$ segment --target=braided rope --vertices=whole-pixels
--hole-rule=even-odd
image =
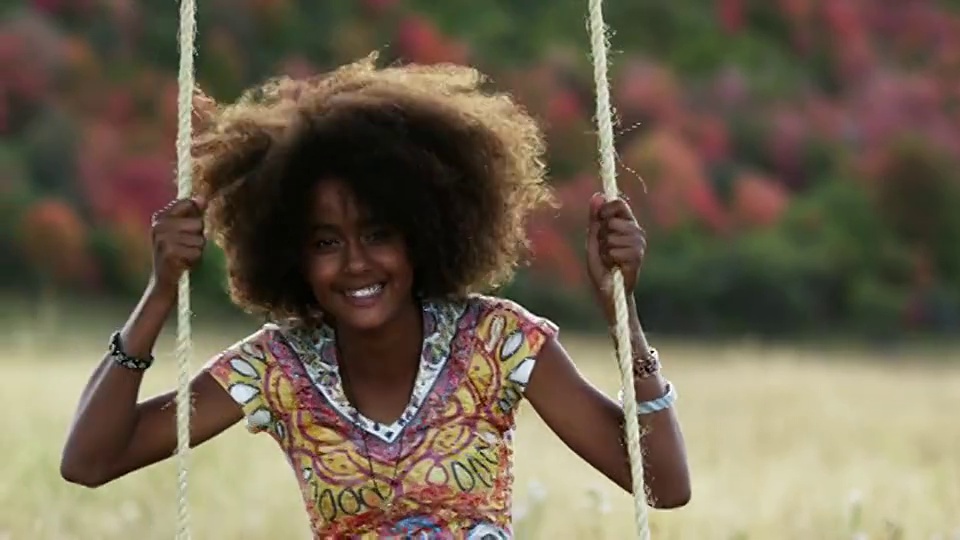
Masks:
[[[625,432],[632,479],[636,523],[639,539],[646,540],[650,538],[640,436],[640,428],[635,394],[627,299],[622,275],[618,270],[612,274],[615,300],[617,359],[621,377],[625,419]],[[596,116],[599,133],[599,156],[603,189],[608,198],[618,197],[615,166],[616,156],[613,137],[613,123],[607,67],[607,57],[608,45],[605,25],[602,12],[602,0],[589,0],[589,28],[596,89]],[[640,336],[640,347],[648,348],[642,330]]]
[[[178,486],[178,505],[176,539],[181,540],[190,540],[187,478],[190,444],[190,383],[192,347],[191,328],[190,286],[189,273],[185,272],[179,280],[176,346],[176,355],[179,372],[176,396],[176,406]],[[178,124],[176,144],[177,160],[176,178],[178,198],[186,198],[192,195],[192,161],[191,150],[192,128],[192,101],[194,90],[194,66],[196,23],[196,0],[180,0],[179,27]]]

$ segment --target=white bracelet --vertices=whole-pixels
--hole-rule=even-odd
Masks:
[[[650,414],[671,408],[677,400],[678,395],[674,386],[671,382],[667,381],[666,386],[667,391],[663,396],[650,400],[637,402],[637,415],[643,415]],[[618,400],[622,406],[623,400],[622,389],[618,394]]]

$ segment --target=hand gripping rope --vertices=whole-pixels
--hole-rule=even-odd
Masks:
[[[638,537],[642,540],[649,540],[646,491],[644,487],[639,425],[633,381],[632,356],[625,289],[622,274],[614,271],[613,282],[615,300],[617,357],[624,399],[625,431],[631,469]],[[176,355],[179,372],[176,395],[177,416],[178,505],[176,539],[190,540],[187,484],[187,476],[190,447],[190,414],[191,402],[189,389],[192,351],[190,293],[190,277],[186,272],[179,281],[176,344]],[[177,159],[176,178],[178,199],[192,195],[192,100],[195,86],[194,67],[196,25],[196,0],[180,0],[179,27],[178,124],[176,144]],[[602,0],[589,0],[589,28],[596,89],[596,115],[599,139],[599,158],[603,188],[609,199],[617,196],[613,126],[607,70],[607,36],[602,11]],[[640,346],[646,348],[646,339],[641,331]]]

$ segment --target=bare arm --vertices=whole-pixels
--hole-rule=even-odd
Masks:
[[[537,355],[537,361],[525,393],[527,398],[544,421],[571,450],[625,490],[632,493],[632,481],[623,429],[624,413],[620,406],[583,378],[561,344],[551,337]],[[644,462],[645,482],[649,491],[650,504],[657,508],[675,508],[685,505],[692,496],[684,442],[675,412],[673,408],[640,417]],[[652,376],[635,384],[638,401],[654,399],[665,394],[665,380],[659,376]],[[631,302],[631,324],[634,336],[639,335],[639,324],[635,308]]]
[[[92,374],[81,396],[61,457],[61,475],[68,481],[88,486],[98,486],[169,457],[177,447],[175,393],[169,392],[139,403],[138,399],[143,372],[126,368],[105,357]],[[154,216],[152,231],[154,267],[149,285],[121,332],[121,343],[126,355],[142,358],[148,357],[176,300],[177,283],[180,275],[200,259],[205,242],[203,216],[205,201],[195,198],[174,201]],[[193,402],[190,436],[192,445],[197,445],[220,433],[243,417],[242,409],[208,373],[200,373],[191,383]]]
[[[173,392],[168,392],[138,403],[138,399],[143,373],[122,367],[105,358],[91,376],[83,392],[62,453],[61,474],[67,481],[91,487],[98,486],[172,456],[176,447],[176,409]],[[190,433],[191,445],[197,445],[215,436],[243,418],[242,409],[209,374],[201,371],[190,384],[194,402]],[[128,355],[146,357],[151,351],[176,298],[172,291],[163,291],[151,284],[121,332],[122,344]]]

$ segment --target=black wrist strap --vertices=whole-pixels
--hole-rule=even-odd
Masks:
[[[120,332],[116,331],[111,336],[108,348],[108,356],[117,364],[125,368],[137,371],[143,371],[151,367],[154,361],[154,357],[150,355],[146,358],[139,358],[128,355],[123,349],[120,336]]]

